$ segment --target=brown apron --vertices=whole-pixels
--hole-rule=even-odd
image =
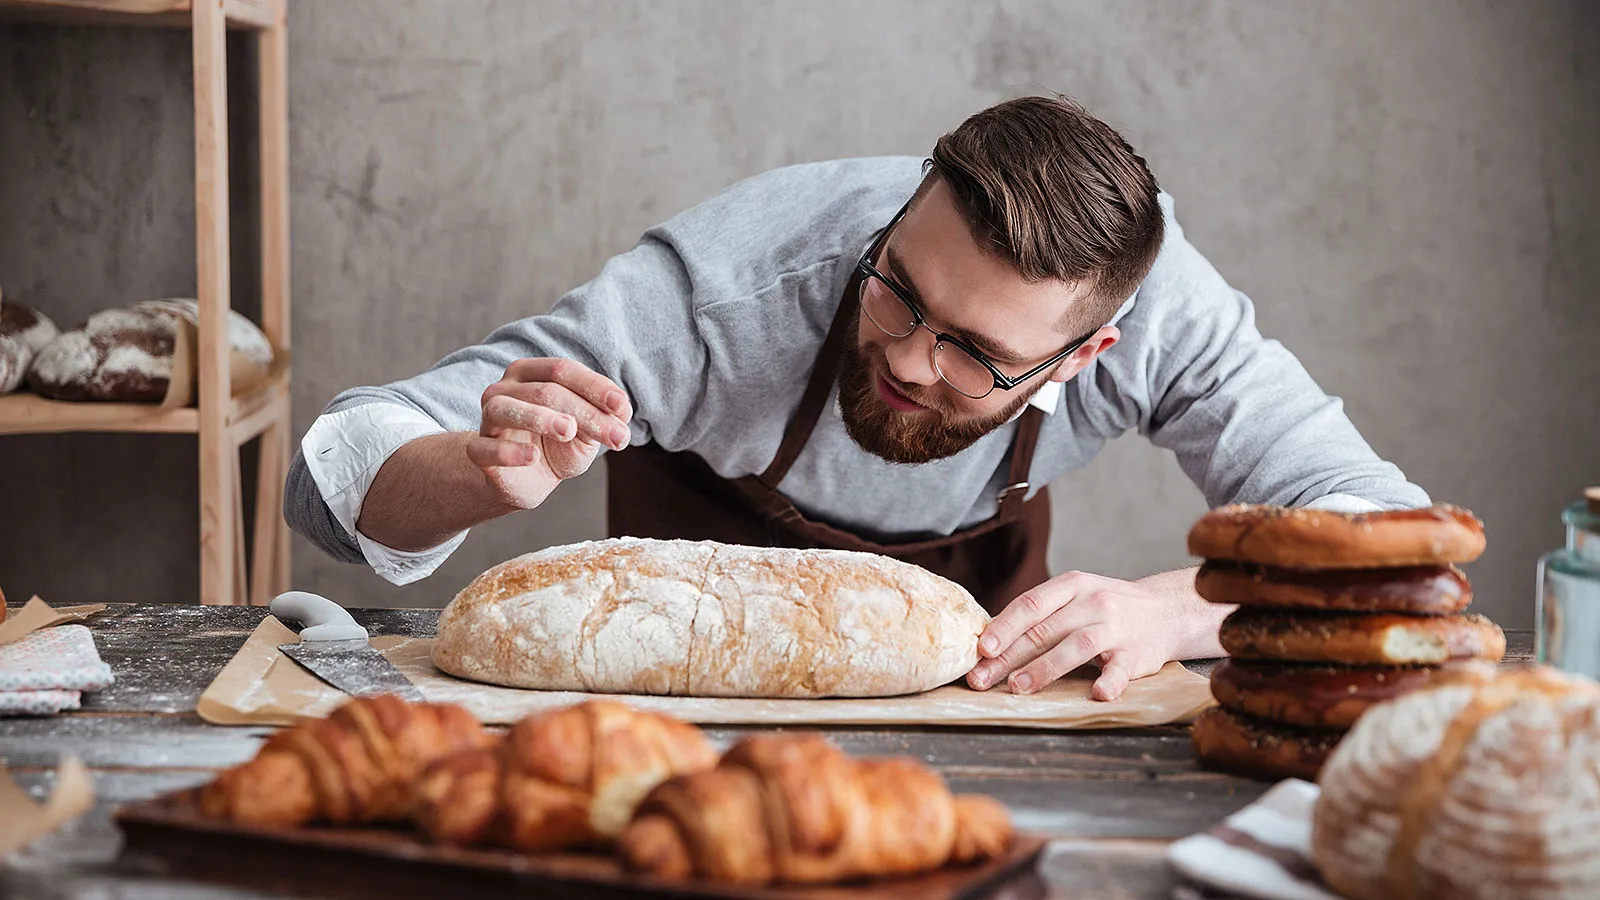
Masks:
[[[609,535],[666,539],[677,538],[763,546],[837,549],[876,553],[911,562],[965,586],[990,613],[996,613],[1019,594],[1049,579],[1046,560],[1050,521],[1047,489],[1042,488],[1030,499],[1024,499],[1043,413],[1030,405],[1020,417],[1011,450],[1009,473],[995,517],[941,538],[885,545],[806,517],[776,489],[806,443],[831,393],[851,316],[857,316],[859,272],[851,280],[815,364],[797,412],[787,426],[775,458],[762,474],[729,479],[719,476],[701,457],[691,452],[669,452],[649,443],[606,454],[608,473],[607,519]]]

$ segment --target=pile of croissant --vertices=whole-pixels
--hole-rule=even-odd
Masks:
[[[613,851],[631,871],[659,877],[747,884],[818,883],[902,876],[999,857],[1010,845],[1014,833],[1007,810],[990,796],[953,795],[939,775],[910,758],[855,759],[816,734],[752,734],[719,756],[698,727],[611,701],[593,701],[524,718],[502,736],[486,731],[468,711],[450,704],[411,704],[390,695],[353,699],[324,719],[311,720],[273,735],[253,760],[225,772],[202,789],[200,803],[204,815],[257,826],[411,824],[434,840],[459,845],[496,846],[524,852],[589,849]]]

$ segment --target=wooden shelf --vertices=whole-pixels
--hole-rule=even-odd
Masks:
[[[53,434],[76,432],[199,433],[199,410],[195,407],[164,409],[153,403],[127,403],[59,401],[24,392],[0,396],[0,435]],[[287,364],[276,364],[274,371],[252,391],[233,396],[227,421],[236,442],[253,439],[270,423],[271,413],[276,413],[275,404],[288,396],[289,373]]]
[[[192,0],[0,0],[0,21],[14,21],[68,25],[126,25],[156,27],[189,28],[192,23]],[[282,0],[221,0],[228,28],[233,29],[265,30],[280,25],[284,12]]]
[[[155,404],[59,402],[24,393],[0,397],[0,435],[76,432],[125,432],[196,435],[200,497],[200,602],[208,604],[265,603],[290,585],[290,536],[282,515],[282,489],[291,457],[289,378],[290,321],[288,179],[287,0],[0,0],[0,20],[86,25],[173,26],[190,31],[194,81],[194,141],[197,405],[164,410]],[[247,30],[255,47],[258,129],[261,329],[279,353],[265,381],[240,394],[232,389],[228,316],[231,305],[228,118],[228,29]],[[259,443],[254,527],[247,531],[244,515],[241,446],[254,438]],[[247,570],[247,543],[254,545]]]

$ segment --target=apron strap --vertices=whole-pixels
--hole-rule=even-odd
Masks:
[[[1010,522],[1020,518],[1029,487],[1029,477],[1044,414],[1039,408],[1029,405],[1019,420],[1012,447],[1012,456],[1006,483],[1000,491],[997,517],[1002,521]]]
[[[857,267],[847,283],[840,305],[816,359],[798,409],[786,427],[777,452],[766,470],[755,477],[769,488],[775,490],[805,446],[832,391],[849,326],[858,317],[860,271]]]

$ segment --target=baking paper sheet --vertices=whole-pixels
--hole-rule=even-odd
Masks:
[[[1154,675],[1131,682],[1119,701],[1106,702],[1090,699],[1093,673],[1074,674],[1032,695],[1014,695],[1001,688],[981,693],[957,684],[910,696],[864,699],[752,699],[611,695],[636,708],[663,712],[700,725],[794,725],[989,726],[1046,729],[1078,729],[1145,726],[1187,721],[1212,703],[1208,680],[1173,662]],[[229,725],[290,725],[304,718],[325,716],[348,698],[283,655],[276,647],[298,641],[297,634],[269,615],[198,700],[197,713],[211,723]],[[508,724],[537,711],[571,705],[602,695],[574,692],[551,692],[506,688],[458,679],[435,669],[429,660],[430,638],[374,637],[371,643],[402,671],[430,701],[455,703],[466,707],[487,724]]]

